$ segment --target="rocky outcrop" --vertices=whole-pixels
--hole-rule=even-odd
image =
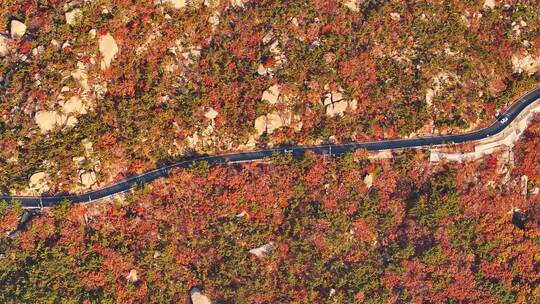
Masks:
[[[45,111],[45,110],[37,112],[34,118],[35,121],[42,133],[46,133],[51,131],[57,126],[61,127],[66,126],[70,127],[75,125],[78,121],[76,116],[80,114],[87,114],[87,106],[83,102],[78,96],[72,96],[69,100],[65,101],[60,101],[61,111]]]
[[[525,72],[529,76],[537,73],[540,69],[540,57],[531,55],[531,54],[526,53],[521,55],[514,54],[511,59],[513,67],[514,72],[519,73]]]
[[[109,67],[112,61],[118,52],[119,50],[118,46],[114,38],[108,33],[105,35],[100,36],[98,44],[99,46],[99,50],[101,54],[102,58],[101,63],[101,69],[103,70]]]
[[[331,92],[326,95],[324,101],[324,105],[326,108],[326,115],[330,117],[341,116],[349,109],[354,111],[357,107],[357,101],[353,99],[352,101],[345,100],[341,92]]]
[[[65,13],[66,23],[70,25],[74,25],[82,16],[82,13],[80,9],[77,8]]]
[[[277,84],[275,84],[263,92],[261,99],[262,101],[266,101],[270,103],[271,104],[277,104],[279,100],[278,98],[280,97],[280,86]]]
[[[86,188],[90,188],[96,184],[97,180],[97,178],[95,172],[91,171],[86,172],[81,170],[80,173],[80,181],[83,187]]]
[[[34,119],[43,134],[53,130],[57,125],[63,125],[65,122],[65,116],[55,111],[40,111],[36,113]]]
[[[48,191],[50,189],[48,185],[48,175],[44,172],[40,172],[33,174],[30,178],[28,192],[31,194],[41,194]]]

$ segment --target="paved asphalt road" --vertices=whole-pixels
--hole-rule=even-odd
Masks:
[[[135,176],[128,178],[108,187],[78,195],[66,195],[34,197],[0,195],[0,200],[12,201],[19,200],[25,208],[39,208],[52,206],[66,199],[75,203],[89,202],[131,190],[136,184],[143,184],[148,183],[156,179],[168,176],[173,168],[186,168],[196,161],[206,161],[210,164],[219,164],[257,161],[269,157],[274,153],[291,153],[295,156],[300,156],[307,151],[311,151],[317,154],[324,154],[341,155],[361,148],[370,151],[377,151],[390,149],[415,148],[437,145],[466,142],[483,139],[501,132],[506,127],[528,106],[540,98],[540,87],[526,94],[517,100],[492,124],[488,127],[480,130],[464,134],[454,135],[439,135],[405,139],[385,140],[369,142],[343,144],[312,146],[284,147],[257,151],[211,156],[204,156],[172,164]]]

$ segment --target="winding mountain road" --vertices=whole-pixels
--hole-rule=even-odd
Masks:
[[[479,140],[495,135],[505,129],[526,108],[540,99],[540,87],[530,91],[518,99],[488,127],[468,133],[453,135],[437,135],[406,139],[398,139],[342,144],[336,144],[313,146],[297,146],[248,152],[243,152],[211,156],[205,156],[170,164],[142,174],[124,179],[113,185],[78,195],[65,195],[36,197],[0,195],[0,199],[9,202],[16,200],[21,201],[24,208],[30,209],[54,206],[66,199],[74,203],[84,203],[109,197],[129,191],[137,184],[146,184],[160,178],[169,176],[173,168],[187,168],[195,162],[205,161],[212,165],[221,164],[259,161],[276,153],[291,153],[295,156],[300,156],[307,151],[311,151],[317,154],[323,154],[340,155],[360,149],[365,149],[369,151],[378,151],[392,149],[417,148],[447,144],[461,143]]]

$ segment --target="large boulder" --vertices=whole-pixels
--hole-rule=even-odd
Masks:
[[[46,133],[53,130],[57,125],[65,125],[67,118],[65,115],[57,113],[56,111],[40,111],[36,113],[34,118],[36,123],[39,127],[42,133]]]
[[[485,8],[494,9],[496,5],[495,0],[485,0],[483,6]]]
[[[40,194],[49,190],[50,189],[48,185],[48,175],[44,172],[37,172],[30,177],[29,186],[29,191],[32,193],[36,193]]]
[[[10,33],[12,38],[20,37],[24,36],[25,33],[27,28],[25,24],[17,20],[12,20],[11,22],[10,29]]]
[[[62,105],[62,110],[64,114],[73,114],[71,113],[78,114],[86,114],[87,112],[87,107],[84,103],[80,98],[79,96],[72,96],[69,100],[65,101]]]
[[[274,104],[278,103],[278,99],[280,94],[280,89],[279,85],[275,84],[263,92],[263,94],[261,100],[269,102],[270,104]]]
[[[249,253],[254,255],[260,258],[271,252],[273,248],[273,243],[271,242],[250,250],[249,249]]]
[[[530,54],[525,54],[521,56],[514,54],[511,59],[512,63],[514,72],[519,73],[525,72],[529,76],[537,73],[540,69],[540,57],[534,56]]]
[[[180,9],[188,5],[186,0],[162,0],[162,3],[169,3],[172,7],[176,9]]]
[[[99,44],[99,50],[102,56],[101,65],[101,70],[107,69],[118,52],[119,50],[118,46],[114,38],[108,33],[105,35],[101,35],[99,39],[98,46]]]
[[[198,288],[194,288],[190,291],[190,295],[191,301],[193,304],[211,304],[211,302],[209,298],[199,289]]]
[[[80,174],[80,177],[81,183],[85,188],[89,188],[96,184],[97,180],[96,175],[93,171],[88,171],[90,172],[84,172]]]

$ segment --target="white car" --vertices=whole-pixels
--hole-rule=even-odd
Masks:
[[[505,124],[508,120],[508,117],[503,117],[500,121],[501,124]]]

